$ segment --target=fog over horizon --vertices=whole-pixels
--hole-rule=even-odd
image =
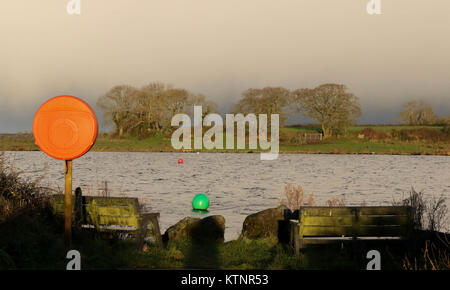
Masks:
[[[397,117],[403,103],[410,100],[421,99],[431,104],[438,115],[450,115],[450,0],[423,1],[415,0],[382,0],[382,15],[369,15],[366,11],[367,0],[155,0],[81,0],[81,15],[69,15],[66,11],[67,0],[30,1],[26,0],[9,0],[2,3],[0,10],[0,132],[31,131],[33,117],[39,106],[51,97],[65,94],[77,96],[87,101],[95,110],[101,120],[101,113],[95,105],[98,97],[114,86],[124,84],[140,87],[151,82],[163,82],[197,93],[201,93],[218,104],[221,113],[226,113],[231,104],[237,102],[245,89],[279,85],[288,89],[311,88],[324,83],[343,83],[360,99],[362,114],[359,124],[381,124],[398,123]],[[310,119],[296,116],[287,123],[312,123]]]

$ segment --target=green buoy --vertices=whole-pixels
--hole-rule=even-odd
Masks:
[[[192,206],[194,210],[201,210],[205,211],[208,209],[209,205],[209,201],[208,197],[204,194],[198,194],[193,198],[192,202]]]

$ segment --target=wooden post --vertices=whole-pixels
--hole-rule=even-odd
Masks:
[[[83,202],[82,191],[80,187],[77,187],[75,190],[75,202],[73,214],[74,214],[75,227],[80,230],[83,219]]]
[[[65,163],[65,219],[65,233],[64,231],[65,243],[66,249],[69,250],[70,249],[71,241],[71,226],[72,218],[71,220],[72,211],[72,207],[71,203],[72,199],[72,160],[66,160]]]
[[[352,224],[352,251],[351,256],[352,254],[352,259],[355,260],[359,259],[359,254],[357,250],[357,237],[361,234],[359,218],[360,212],[358,207],[353,207],[355,208],[352,208],[353,213]]]
[[[299,223],[298,221],[290,220],[290,226],[291,244],[292,246],[296,257],[298,258],[300,253],[299,240],[300,236],[299,235]]]
[[[299,224],[298,231],[299,231],[298,235],[299,239],[298,246],[299,250],[305,248],[304,237],[304,228],[305,214],[302,210],[301,213],[299,215]]]
[[[151,219],[154,235],[156,244],[160,247],[164,246],[163,245],[161,234],[159,226],[159,220],[158,222],[159,213],[157,214],[152,215],[150,221]]]
[[[360,235],[359,218],[359,208],[356,207],[352,209],[353,213],[352,226],[352,241],[355,243],[357,240],[358,235]]]

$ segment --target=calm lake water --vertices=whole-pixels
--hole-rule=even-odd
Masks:
[[[73,187],[81,186],[85,194],[98,195],[104,188],[107,182],[107,190],[111,196],[122,196],[137,197],[152,210],[161,214],[160,220],[162,231],[186,216],[202,217],[207,215],[192,212],[191,201],[196,193],[206,193],[211,201],[209,215],[223,215],[226,220],[225,239],[235,239],[240,233],[244,219],[248,215],[267,208],[278,206],[280,197],[285,185],[289,183],[300,184],[307,194],[314,194],[316,205],[324,205],[326,201],[335,197],[344,199],[347,205],[391,205],[393,200],[400,200],[407,196],[412,186],[417,190],[423,190],[427,197],[444,194],[447,198],[447,206],[450,207],[450,156],[399,156],[377,155],[315,155],[291,154],[281,155],[276,161],[260,161],[260,154],[188,153],[137,153],[91,152],[73,162]],[[40,152],[6,152],[6,157],[10,164],[23,172],[23,176],[34,180],[39,179],[42,186],[64,189],[63,161],[55,160]],[[176,163],[179,157],[184,158],[184,165]]]

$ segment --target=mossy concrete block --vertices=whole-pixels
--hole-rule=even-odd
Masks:
[[[255,239],[271,237],[279,238],[279,229],[280,225],[284,220],[284,210],[288,208],[283,205],[278,206],[280,207],[267,209],[250,215],[246,217],[244,221],[241,236],[250,239]]]
[[[209,216],[202,219],[189,217],[184,218],[174,225],[168,228],[164,234],[163,239],[164,243],[171,241],[182,239],[189,240],[194,240],[198,241],[202,240],[206,240],[222,242],[224,241],[225,223],[225,217],[218,215],[212,215],[214,216]]]

